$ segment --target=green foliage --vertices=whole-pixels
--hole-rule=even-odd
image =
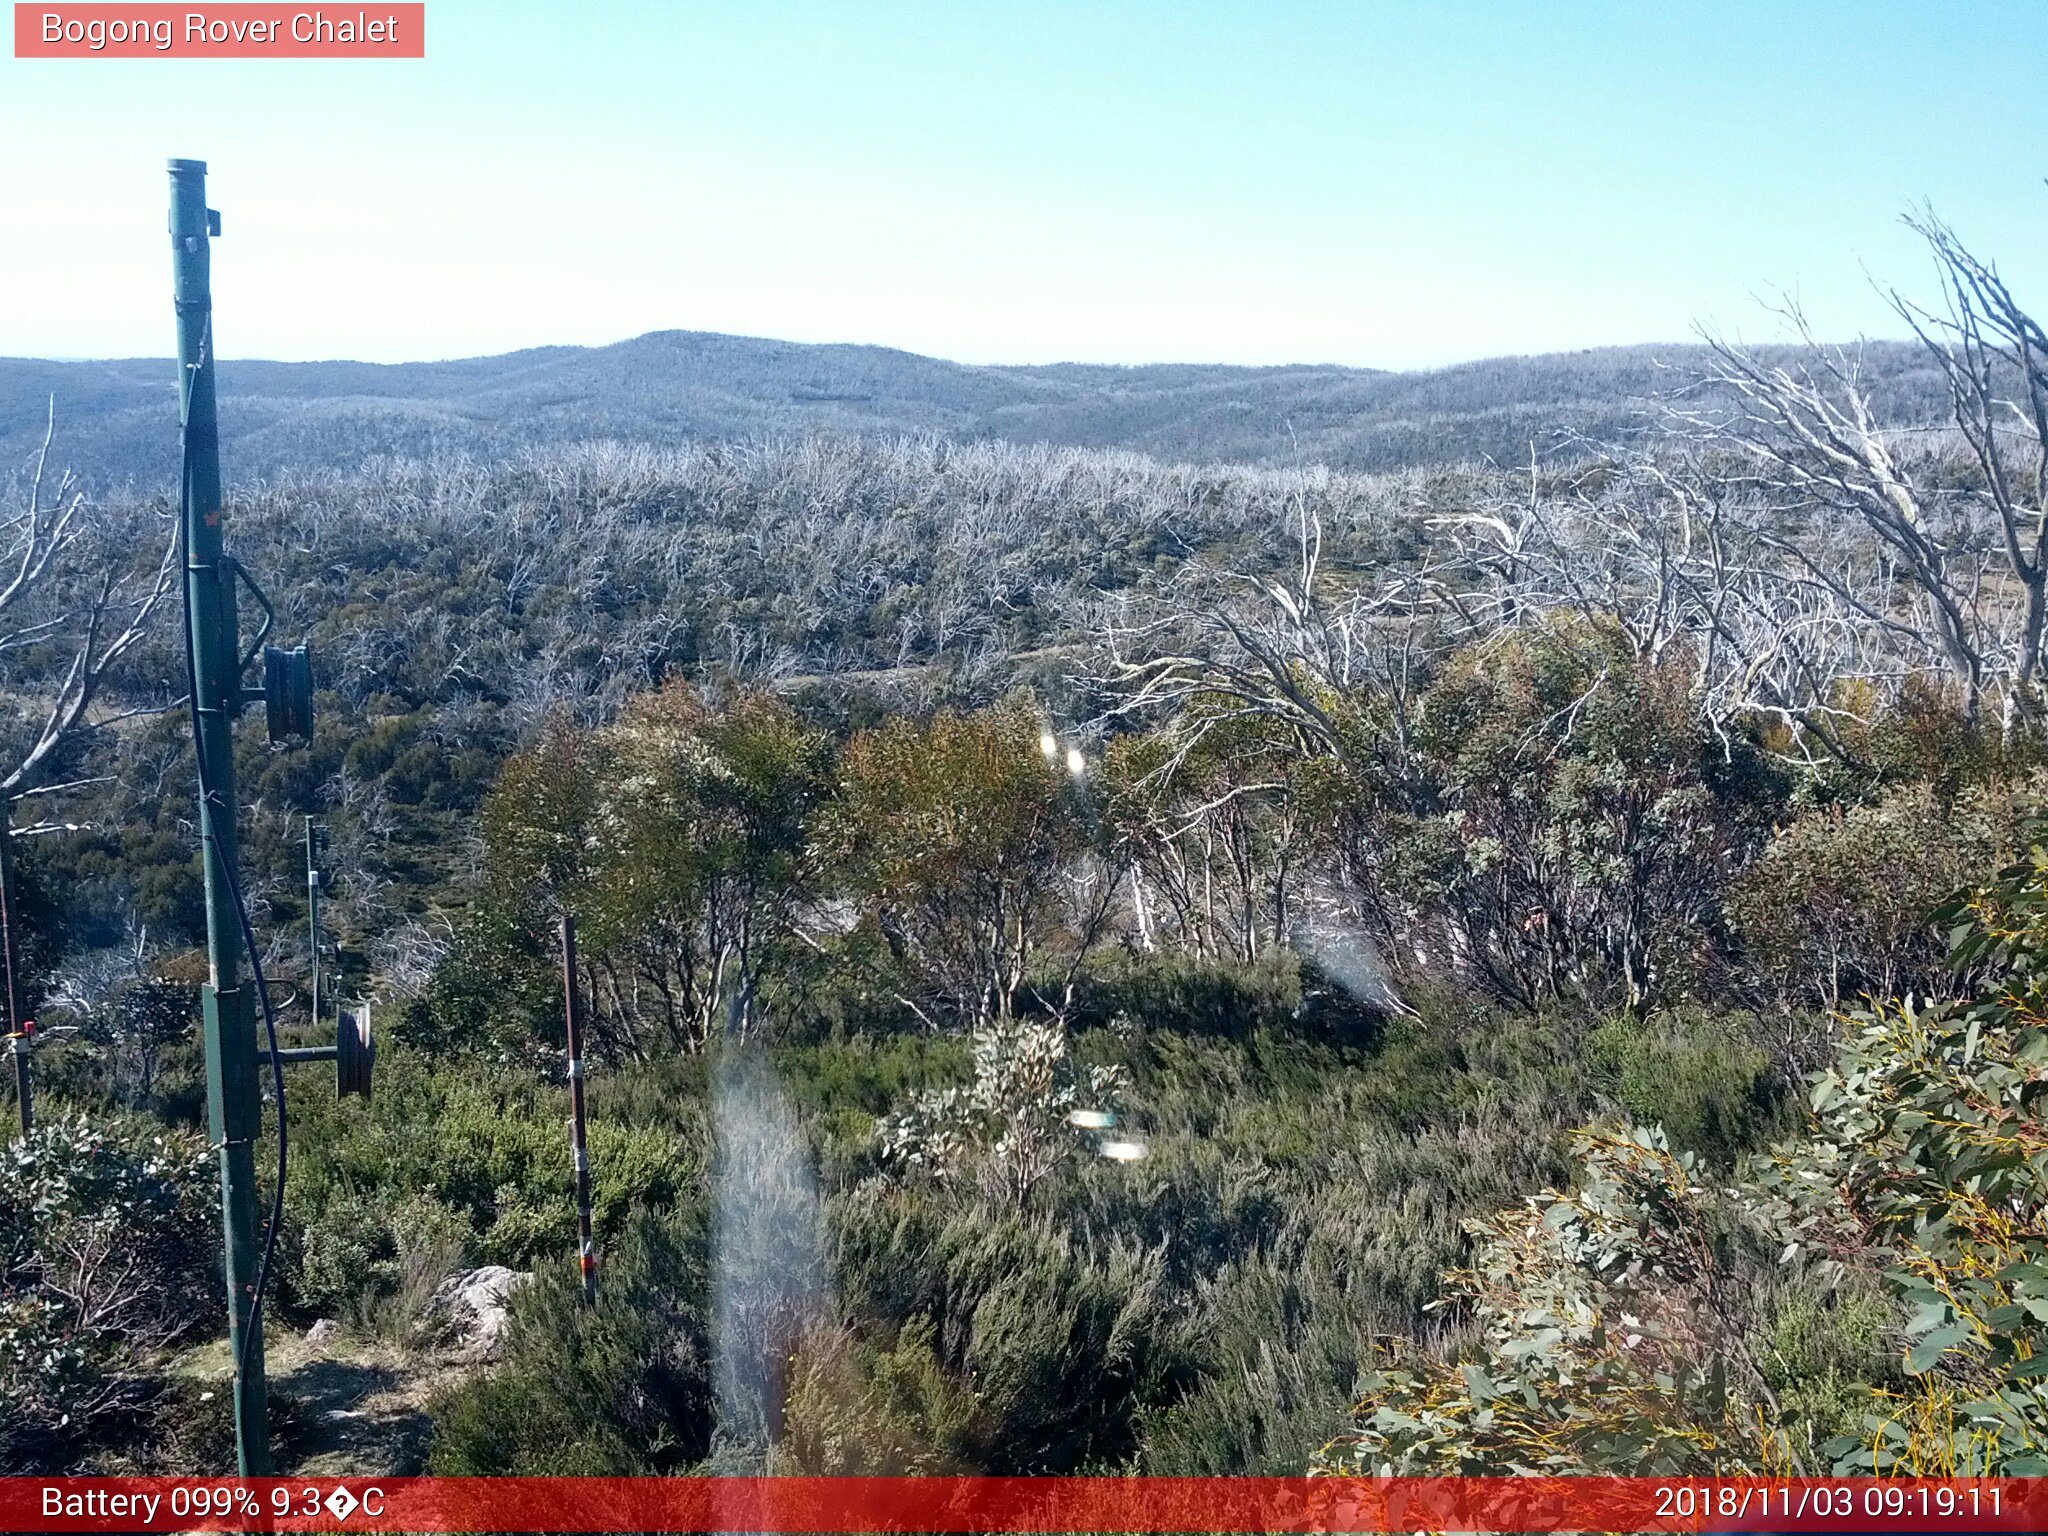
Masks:
[[[928,1090],[877,1127],[884,1162],[945,1181],[973,1173],[987,1199],[1017,1206],[1026,1205],[1036,1187],[1063,1162],[1094,1153],[1099,1138],[1091,1132],[1112,1130],[1125,1085],[1123,1073],[1114,1065],[1086,1066],[1075,1059],[1066,1027],[1061,1023],[1010,1019],[982,1024],[970,1037],[972,1076],[967,1085]]]
[[[1287,1031],[1312,1032],[1327,1016],[1344,1014],[1342,1003],[1333,1003],[1326,989],[1315,993],[1294,951],[1278,947],[1265,950],[1254,964],[1208,960],[1177,952],[1112,956],[1089,970],[1072,1016],[1081,1025],[1105,1025],[1118,1016],[1143,1021],[1148,1029],[1177,1034],[1244,1040],[1260,1032]]]
[[[290,488],[256,492],[241,524],[332,644],[318,739],[301,755],[245,749],[246,862],[268,931],[300,921],[295,816],[318,808],[335,823],[343,970],[412,997],[370,1106],[297,1089],[279,1314],[331,1314],[414,1346],[423,1294],[457,1262],[541,1269],[509,1361],[437,1404],[442,1471],[683,1471],[712,1447],[702,1220],[710,1164],[705,1043],[727,1025],[761,1040],[800,1111],[837,1250],[840,1307],[793,1343],[772,1466],[785,1470],[1294,1471],[1368,1400],[1346,1463],[1441,1468],[1899,1465],[1935,1446],[1973,1445],[1940,1466],[2027,1465],[2035,1192],[2000,1155],[1924,1141],[1930,1092],[2017,1138],[2033,1106],[2011,1019],[1920,1009],[1910,1030],[1851,1040],[1841,1101],[1905,1106],[1826,1123],[1780,1186],[1745,1154],[1784,1127],[1805,1024],[1729,1009],[1934,979],[1926,906],[1981,871],[2017,792],[1981,788],[2019,764],[1936,709],[1871,714],[1875,804],[1812,810],[1870,787],[1847,773],[1794,794],[1744,728],[1706,729],[1681,650],[1651,665],[1598,625],[1539,622],[1458,653],[1419,655],[1400,687],[1290,681],[1331,724],[1317,756],[1287,729],[1206,695],[1107,742],[1080,784],[1041,752],[1036,680],[1051,716],[1071,718],[1075,598],[1159,579],[1190,543],[1257,575],[1276,509],[1314,503],[1349,581],[1434,498],[1463,509],[1471,476],[1389,488],[934,445],[822,444],[653,459],[593,450],[483,471],[395,466],[349,485],[368,500],[308,531]],[[38,976],[79,998],[46,1060],[55,1092],[193,1116],[188,954],[117,984],[86,986],[83,948],[198,939],[188,764],[174,730],[151,722],[111,735],[86,834],[38,840],[25,860]],[[592,1148],[605,1301],[576,1304],[553,915],[579,915],[594,1044]],[[60,1303],[9,1291],[7,1335],[63,1397],[118,1378],[134,1412],[145,1362],[83,1352]],[[1824,1218],[1878,1210],[1874,1166],[1951,1224],[1841,1232]],[[1965,948],[1969,981],[2034,963],[2025,889],[1999,909],[2014,937]],[[1141,1160],[1112,1162],[1065,1117],[1112,1103]],[[1564,1128],[1613,1113],[1663,1128],[1592,1143],[1575,1187]],[[1968,1203],[1993,1175],[2016,1237]],[[1823,1221],[1781,1267],[1778,1230]],[[1550,1185],[1525,1214],[1468,1225]]]
[[[1170,466],[1113,454],[795,437],[777,445],[559,449],[492,464],[419,458],[325,479],[282,475],[235,498],[238,549],[321,659],[318,735],[303,753],[242,741],[243,866],[268,938],[302,923],[298,818],[316,811],[334,828],[336,981],[406,1002],[370,1106],[298,1088],[276,1317],[331,1314],[417,1349],[423,1298],[453,1265],[488,1259],[542,1272],[518,1303],[511,1357],[437,1403],[437,1471],[688,1472],[713,1453],[706,1233],[708,1041],[730,1026],[777,1063],[815,1162],[844,1290],[774,1367],[775,1471],[1295,1471],[1366,1403],[1334,1464],[1377,1469],[2034,1468],[2041,1316],[2037,879],[1989,897],[1955,988],[2009,978],[1975,1005],[1879,1009],[1855,1026],[1805,1139],[1741,1162],[1784,1124],[1813,1030],[1745,1010],[1938,988],[1939,940],[1926,908],[1986,874],[2038,745],[1922,686],[1834,685],[1843,761],[1781,775],[1762,725],[1702,717],[1699,657],[1517,605],[1461,607],[1469,543],[1443,564],[1437,530],[1522,493],[1488,470],[1389,479]],[[71,1125],[55,1165],[2,1180],[1,1451],[74,1462],[146,1418],[171,1459],[219,1456],[223,1407],[151,1379],[188,1319],[218,1327],[208,1170],[175,1178]],[[203,924],[181,723],[138,716],[78,749],[70,832],[23,845],[30,990],[46,1029],[46,1096],[197,1120],[190,1003]],[[1304,556],[1313,525],[1333,604],[1311,615],[1280,587],[1271,629],[1194,634],[1200,664],[1252,660],[1250,692],[1210,686],[1125,710],[1091,692],[1106,670],[1157,665],[1170,642],[1147,603],[1197,563],[1261,584]],[[1058,369],[975,381],[981,422],[1121,412],[1124,439],[1214,454],[1236,434],[1189,430],[1218,375],[1103,379]],[[554,917],[568,907],[583,926],[602,1300],[575,1293]],[[344,454],[362,429],[408,452],[472,439],[477,423],[272,411],[250,398],[251,451]],[[1448,440],[1520,450],[1526,411],[1460,427],[1352,377],[1380,456]],[[620,354],[648,377],[750,377],[745,345],[668,336]],[[182,671],[169,625],[126,660],[113,705],[160,703]],[[691,411],[598,390],[607,433],[703,438]],[[1400,625],[1324,623],[1353,596],[1364,614],[1420,570],[1455,599]],[[957,377],[912,409],[810,388],[798,415],[847,426],[927,418]],[[1111,708],[1080,783],[1039,751],[1040,731]],[[1111,1162],[1067,1115],[1111,1103],[1142,1159]],[[591,360],[563,354],[497,402],[523,417]],[[147,557],[161,509],[131,500],[106,507],[109,538]],[[56,679],[34,647],[15,653],[5,727]],[[1563,1128],[1615,1113],[1662,1128],[1593,1137],[1570,1165]],[[1488,364],[1429,384],[1443,399],[1500,384]],[[1104,612],[1142,643],[1103,665]],[[804,1246],[768,1221],[770,1262]],[[1328,394],[1309,374],[1258,389]]]
[[[400,1342],[413,1342],[425,1321],[425,1303],[435,1286],[461,1266],[477,1240],[468,1218],[430,1195],[418,1193],[373,1198],[345,1189],[330,1197],[315,1217],[298,1228],[297,1263],[288,1272],[288,1295],[297,1308],[310,1314],[351,1320],[366,1332],[389,1334]]]
[[[1759,1021],[1742,1015],[1714,1013],[1694,1006],[1661,1012],[1642,1020],[1621,1016],[1595,1030],[1587,1042],[1592,1062],[1613,1075],[1615,1102],[1636,1123],[1660,1127],[1674,1147],[1698,1154],[1708,1165],[1726,1170],[1741,1154],[1756,1150],[1775,1132],[1789,1129],[1790,1096],[1760,1039]]]
[[[1485,1475],[1592,1471],[1632,1475],[1680,1475],[1757,1465],[1769,1449],[1750,1410],[1755,1369],[1738,1347],[1753,1322],[1750,1299],[1739,1283],[1740,1237],[1724,1199],[1697,1178],[1691,1156],[1671,1153],[1658,1133],[1639,1131],[1582,1133],[1582,1175],[1574,1191],[1548,1191],[1476,1228],[1480,1246],[1440,1306],[1468,1309],[1481,1332],[1481,1352],[1462,1364],[1384,1365],[1367,1373],[1354,1429],[1326,1452],[1326,1465],[1369,1475]]]
[[[883,941],[876,962],[885,981],[900,981],[902,1001],[930,1023],[1009,1018],[1040,957],[1066,926],[1069,868],[1087,843],[1087,829],[1060,769],[1040,750],[1041,717],[1029,703],[1012,700],[972,714],[942,711],[924,721],[896,718],[851,739],[841,760],[839,789],[821,835],[864,924]]]
[[[501,1070],[439,1071],[433,1059],[399,1047],[380,1056],[377,1095],[368,1103],[303,1093],[295,1103],[283,1275],[287,1303],[304,1315],[393,1319],[400,1332],[417,1307],[392,1299],[420,1290],[463,1259],[527,1269],[574,1249],[576,1228],[565,1126],[567,1089]],[[636,1210],[669,1208],[695,1188],[706,1160],[702,1100],[639,1103],[604,1081],[592,1087],[593,1212],[598,1229],[607,1238],[624,1230]]]
[[[545,936],[498,907],[486,903],[473,911],[456,931],[422,992],[405,1004],[394,1033],[398,1040],[433,1056],[468,1056],[543,1069],[543,1048],[551,1055],[564,1045],[566,1031],[558,960],[551,968]]]
[[[567,910],[578,916],[594,1039],[608,1055],[645,1055],[657,1037],[673,1049],[701,1046],[721,1023],[747,1022],[762,972],[789,943],[788,922],[812,877],[806,842],[810,812],[826,788],[827,742],[773,695],[738,689],[715,710],[688,684],[677,681],[634,700],[617,722],[593,733],[558,726],[509,764],[484,811],[486,911],[474,944],[534,971],[551,918]]]
[[[1329,1244],[1298,1230],[1273,1261],[1238,1260],[1204,1282],[1199,1295],[1203,1345],[1190,1362],[1194,1375],[1187,1391],[1164,1405],[1148,1406],[1141,1419],[1140,1466],[1155,1476],[1297,1475],[1342,1420],[1355,1391],[1362,1341],[1379,1317],[1368,1287],[1349,1283]]]
[[[1710,977],[1724,949],[1721,905],[1725,880],[1761,837],[1781,789],[1752,743],[1717,737],[1694,706],[1689,665],[1636,660],[1619,635],[1589,624],[1558,619],[1498,636],[1450,657],[1421,699],[1410,726],[1382,721],[1355,758],[1354,783],[1334,826],[1340,845],[1367,881],[1378,931],[1395,938],[1397,952],[1421,952],[1425,969],[1452,965],[1493,996],[1525,1008],[1563,997],[1634,1010],[1690,994]]]
[[[948,1456],[972,1443],[977,1406],[971,1386],[939,1362],[930,1318],[917,1315],[897,1330],[894,1342],[870,1344],[845,1328],[815,1329],[800,1341],[791,1374],[782,1435],[772,1463],[778,1473],[818,1476],[885,1476],[930,1475],[964,1470]]]
[[[1893,789],[1873,804],[1815,811],[1787,826],[1734,882],[1729,905],[1744,946],[1780,994],[1791,1000],[1832,1008],[1861,996],[1888,998],[1910,993],[1925,996],[1946,982],[1945,938],[1932,919],[1933,911],[1958,890],[1987,881],[2010,850],[2017,831],[2016,803],[2039,792],[2030,783],[1993,790],[1973,788],[1945,801],[1932,784],[1916,783]]]
[[[1068,1069],[1112,1068],[1129,1083],[1123,1110],[1148,1150],[1140,1162],[1062,1155],[1036,1182],[1030,1209],[986,1198],[977,1180],[880,1179],[874,1125],[906,1098],[972,1077],[971,1040],[906,1035],[784,1049],[774,1059],[820,1155],[837,1307],[793,1342],[771,1468],[817,1472],[1299,1469],[1307,1452],[1341,1428],[1367,1336],[1417,1329],[1440,1270],[1468,1253],[1462,1222],[1551,1175],[1549,1104],[1488,1080],[1495,1064],[1522,1061],[1503,1038],[1465,1061],[1468,1085],[1419,1104],[1413,1129],[1388,1126],[1373,1085],[1384,1064],[1372,1051],[1260,1027],[1244,1039],[1193,1037],[1132,1022],[1075,1034],[1067,1047]],[[439,1412],[453,1468],[645,1468],[639,1437],[652,1432],[640,1388],[611,1374],[616,1403],[576,1373],[596,1368],[570,1305],[546,1324],[563,1338],[513,1346],[496,1386],[476,1385]],[[598,1075],[591,1092],[617,1116],[696,1114],[704,1065],[694,1060],[629,1065]],[[595,1404],[593,1423],[572,1426],[535,1400],[543,1389],[524,1367],[535,1349]],[[692,1260],[668,1278],[665,1305],[707,1308],[706,1282]],[[644,1281],[620,1276],[619,1244],[639,1241],[615,1231],[604,1238],[603,1295]],[[687,1210],[705,1188],[702,1162],[688,1170]],[[544,1250],[528,1263],[561,1265]]]
[[[2040,1214],[2048,1207],[2048,1128],[2042,1110],[2048,1073],[2048,853],[2038,842],[1989,889],[1952,904],[1958,963],[1989,969],[1994,979],[1977,1000],[1920,1006],[1907,1002],[1880,1005],[1859,1017],[1835,1067],[1814,1080],[1814,1137],[1784,1150],[1757,1173],[1759,1207],[1789,1235],[1788,1255],[1808,1254],[1828,1265],[1883,1264],[1907,1307],[1905,1368],[1915,1381],[1882,1399],[1857,1437],[1842,1436],[1833,1446],[1844,1467],[1882,1471],[1903,1466],[1933,1467],[1944,1474],[2048,1472],[2048,1392],[2039,1363],[2048,1340],[2048,1247]]]
[[[1844,707],[1837,729],[1851,761],[1823,766],[1811,788],[1818,797],[1840,796],[1856,802],[1877,799],[1872,789],[1926,784],[1944,810],[1973,791],[2020,783],[2041,767],[2045,740],[2035,731],[2009,729],[1986,709],[1972,717],[1954,684],[1924,673],[1903,678],[1895,694],[1886,700],[1867,681],[1845,681],[1837,685],[1838,700]]]
[[[931,1318],[936,1356],[946,1368],[973,1382],[973,1422],[940,1452],[950,1459],[995,1474],[1055,1473],[1118,1465],[1132,1451],[1134,1402],[1159,1392],[1175,1346],[1172,1318],[1162,1311],[1162,1256],[1113,1237],[1097,1246],[1050,1222],[973,1205],[947,1206],[920,1192],[869,1190],[833,1209],[842,1294],[863,1313],[900,1326],[921,1315]]]
[[[55,978],[39,1009],[38,1028],[44,1039],[61,1045],[54,1079],[72,1099],[91,1097],[128,1109],[147,1110],[174,1097],[197,1052],[198,995],[188,969],[178,964],[179,956],[149,955],[133,945],[77,955]]]
[[[596,1306],[585,1306],[573,1265],[564,1258],[544,1267],[535,1283],[514,1295],[508,1367],[455,1388],[432,1405],[435,1433],[429,1468],[435,1475],[645,1475],[678,1472],[708,1455],[712,1428],[711,1344],[706,1330],[707,1242],[700,1209],[688,1207],[665,1216],[637,1214],[608,1248],[604,1280]]]
[[[1790,1270],[1776,1278],[1757,1277],[1768,1328],[1757,1349],[1757,1364],[1778,1406],[1776,1415],[1786,1454],[1797,1466],[1834,1466],[1833,1450],[1862,1438],[1875,1391],[1896,1389],[1904,1380],[1903,1362],[1894,1344],[1905,1312],[1880,1275],[1857,1269],[1832,1278],[1804,1270]]]
[[[218,1273],[218,1250],[205,1194],[212,1161],[197,1138],[156,1136],[133,1126],[55,1115],[0,1151],[0,1456],[10,1468],[62,1470],[153,1395],[153,1352],[221,1309],[210,1282]]]
[[[1416,992],[1416,1016],[1393,1021],[1371,1055],[1371,1070],[1359,1088],[1372,1114],[1391,1125],[1411,1128],[1489,1118],[1529,1126],[1566,1127],[1598,1111],[1599,1101],[1585,1058],[1585,1022],[1567,1008],[1554,1006],[1531,1017],[1445,989]]]
[[[1481,1248],[1444,1303],[1470,1308],[1485,1334],[1476,1359],[1378,1371],[1368,1377],[1353,1432],[1332,1448],[1329,1464],[1368,1470],[1813,1471],[2025,1476],[2048,1470],[2048,1243],[2041,1217],[2048,1204],[2048,853],[2035,830],[2030,854],[1986,888],[1950,904],[1954,963],[1990,979],[1973,1001],[1883,1003],[1852,1019],[1835,1066],[1813,1078],[1811,1128],[1710,1186],[1652,1130],[1587,1136],[1584,1172],[1573,1191],[1551,1191],[1479,1227]],[[1880,1362],[1881,1340],[1902,1351]]]

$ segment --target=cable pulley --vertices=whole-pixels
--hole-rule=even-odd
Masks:
[[[367,1099],[371,1096],[371,1085],[376,1053],[375,1044],[371,1033],[370,1004],[366,1001],[352,1008],[345,1006],[338,1010],[336,1040],[337,1098],[355,1094]]]
[[[288,649],[272,646],[264,648],[264,696],[268,736],[272,744],[282,746],[294,739],[310,740],[313,735],[312,679],[309,650],[304,644]]]

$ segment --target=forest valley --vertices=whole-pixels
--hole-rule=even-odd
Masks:
[[[931,439],[554,446],[492,460],[387,461],[240,485],[229,539],[316,655],[318,734],[306,751],[240,743],[248,894],[290,1037],[307,1040],[303,820],[331,829],[330,976],[374,1001],[384,1040],[374,1100],[294,1089],[290,1171],[269,1313],[280,1466],[463,1473],[796,1472],[2048,1472],[2048,829],[2048,340],[1987,264],[1926,219],[1945,292],[1896,307],[1946,386],[1938,410],[1904,420],[1873,408],[1855,354],[1813,341],[1765,355],[1720,341],[1638,441],[1537,443],[1523,465],[1455,463],[1385,474],[1167,464],[1128,454]],[[204,927],[166,497],[63,477],[62,403],[10,496],[0,600],[6,771],[40,1124],[0,1154],[0,1462],[9,1470],[213,1470],[228,1458],[217,1230],[194,1017]],[[576,1286],[556,917],[580,930],[601,1290],[586,1308]],[[491,1358],[451,1361],[436,1295],[480,1264],[529,1273]],[[344,1372],[422,1383],[405,1434],[336,1453],[319,1394]]]

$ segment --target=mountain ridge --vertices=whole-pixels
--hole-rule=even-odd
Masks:
[[[541,346],[482,357],[406,362],[222,360],[219,367],[223,453],[230,479],[271,476],[292,468],[341,467],[375,456],[498,455],[524,447],[603,437],[653,444],[808,434],[927,435],[1139,451],[1162,459],[1265,464],[1316,462],[1350,470],[1388,470],[1462,459],[1524,460],[1530,449],[1571,434],[1611,438],[1634,430],[1659,393],[1682,381],[1706,356],[1698,344],[1641,345],[1484,360],[1406,373],[1333,364],[966,364],[873,344],[801,342],[667,329],[599,347]],[[15,470],[34,456],[54,396],[58,433],[51,457],[98,483],[167,478],[175,467],[175,365],[167,359],[54,360],[0,357],[0,472]],[[1913,413],[1939,381],[1918,347],[1877,341],[1864,352],[1896,411]]]

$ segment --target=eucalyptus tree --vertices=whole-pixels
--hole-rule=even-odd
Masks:
[[[796,941],[800,908],[817,886],[808,840],[810,819],[826,786],[827,742],[773,695],[737,689],[716,708],[688,684],[674,682],[633,700],[615,723],[592,730],[558,720],[508,763],[482,817],[486,854],[484,914],[468,940],[529,973],[546,968],[545,935],[552,918],[568,910],[578,917],[596,1043],[613,1058],[700,1049],[719,1031],[750,1029],[770,962]]]
[[[1068,768],[1042,749],[1043,720],[1035,708],[1018,698],[975,712],[940,711],[922,721],[898,716],[853,737],[842,756],[836,792],[823,822],[822,840],[854,917],[856,935],[871,935],[884,956],[880,969],[903,1007],[933,1029],[1008,1019],[1036,1000],[1058,1013],[1070,1002],[1079,965],[1109,919],[1119,873],[1103,859],[1084,790],[1073,786]]]

